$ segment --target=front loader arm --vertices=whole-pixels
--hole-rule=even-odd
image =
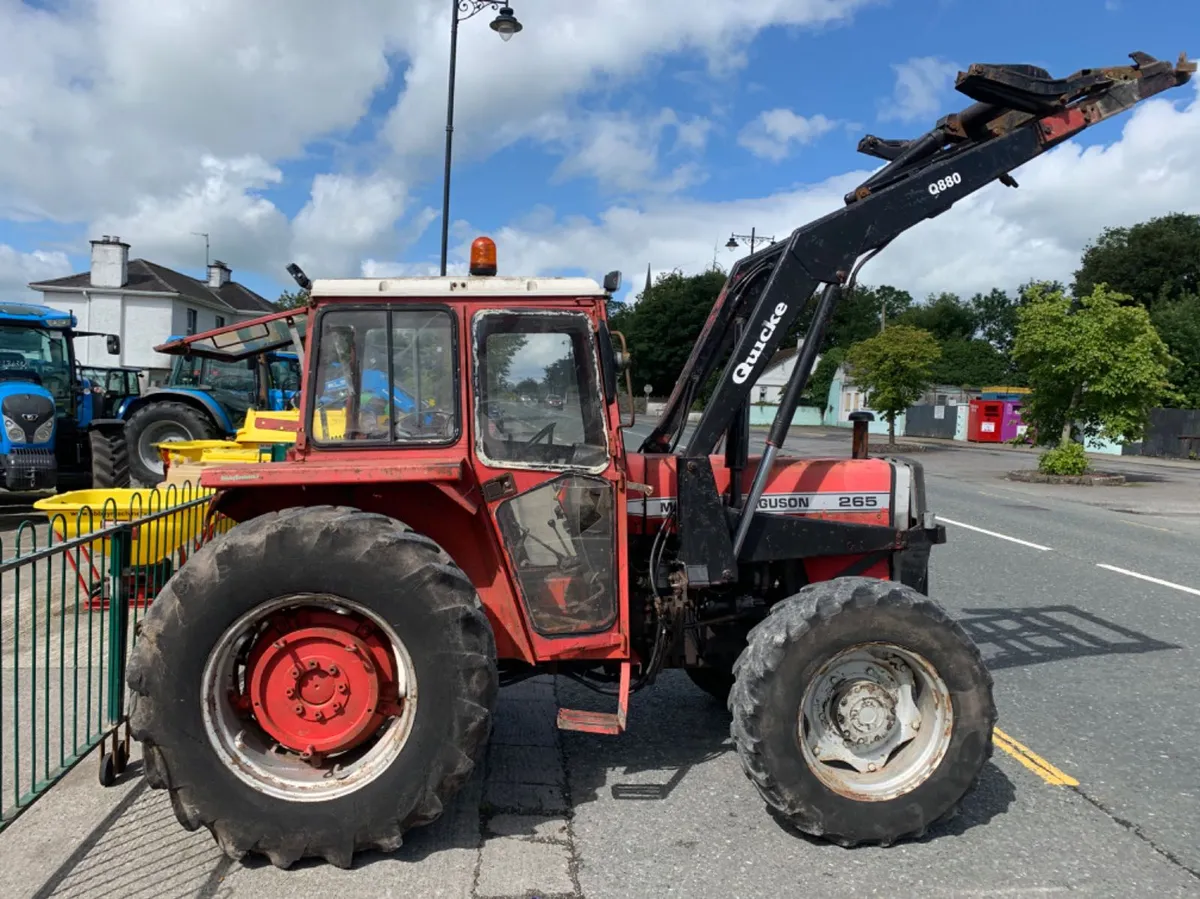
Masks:
[[[1133,65],[1081,71],[1060,80],[1033,66],[976,64],[957,76],[956,89],[977,101],[960,112],[942,118],[931,131],[912,141],[886,141],[869,135],[858,144],[860,152],[890,161],[846,197],[844,207],[796,230],[788,239],[747,256],[734,265],[657,424],[641,446],[642,452],[670,452],[678,441],[694,398],[731,346],[733,350],[683,456],[694,457],[710,454],[748,400],[750,392],[807,302],[823,283],[828,289],[822,293],[767,444],[779,446],[809,377],[840,292],[862,254],[877,251],[906,230],[949,209],[957,201],[996,180],[1016,188],[1009,173],[1067,138],[1152,96],[1188,81],[1196,66],[1181,56],[1176,65],[1134,52]]]
[[[1010,172],[1073,135],[1167,89],[1186,83],[1197,67],[1181,56],[1176,65],[1134,52],[1132,66],[1082,70],[1064,79],[1053,79],[1044,70],[1025,65],[974,65],[957,77],[956,88],[975,101],[970,107],[940,120],[931,131],[912,141],[885,141],[869,135],[859,143],[859,151],[888,162],[845,198],[845,206],[794,231],[788,239],[742,259],[734,266],[656,426],[641,446],[642,452],[673,452],[695,397],[728,349],[732,350],[698,424],[682,453],[678,470],[679,561],[689,582],[698,585],[734,582],[759,499],[811,373],[843,286],[852,283],[858,266],[910,228],[949,209],[957,201],[996,180],[1016,188]],[[751,391],[805,305],[815,300],[817,306],[775,416],[752,484],[736,514],[738,497],[732,490],[727,504],[718,493],[709,459],[721,439],[748,442],[743,415]],[[741,446],[732,455],[745,458],[747,446]]]

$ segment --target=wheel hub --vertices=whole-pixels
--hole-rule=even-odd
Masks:
[[[842,691],[836,704],[838,728],[844,739],[857,746],[871,745],[884,740],[896,724],[896,708],[895,697],[880,684],[869,681],[858,681]]]
[[[300,753],[305,759],[355,748],[371,736],[389,715],[398,713],[397,701],[400,691],[393,662],[374,626],[354,616],[310,610],[285,621],[275,621],[259,639],[247,660],[246,683],[251,709],[260,726],[284,748]]]

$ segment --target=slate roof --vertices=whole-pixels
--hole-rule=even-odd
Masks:
[[[224,305],[241,312],[266,313],[276,311],[278,307],[242,284],[231,281],[219,288],[210,288],[206,282],[144,259],[129,259],[127,270],[127,281],[121,291],[127,293],[150,292],[156,293],[173,292],[185,299]],[[29,287],[36,290],[43,288],[82,289],[91,287],[90,270],[65,277],[30,283]]]

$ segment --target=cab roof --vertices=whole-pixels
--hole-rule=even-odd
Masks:
[[[62,329],[73,327],[76,323],[75,317],[70,313],[39,304],[0,302],[0,324],[9,323],[15,323],[37,325],[44,327]]]
[[[554,297],[607,297],[602,285],[593,279],[582,277],[552,277],[538,278],[483,276],[450,276],[442,277],[319,279],[312,281],[311,297],[419,297],[423,298],[468,296],[473,297],[531,296]]]
[[[401,297],[452,299],[460,298],[507,297],[524,300],[591,297],[604,298],[609,296],[601,284],[590,278],[572,277],[530,278],[483,276],[449,277],[322,279],[313,281],[309,293],[312,298],[369,299]],[[260,353],[285,351],[294,344],[293,331],[302,341],[306,335],[308,320],[306,306],[280,311],[251,320],[238,322],[199,334],[183,337],[173,336],[153,349],[157,352],[170,355],[189,355],[228,360],[243,359]]]

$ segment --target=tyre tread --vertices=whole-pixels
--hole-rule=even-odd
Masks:
[[[863,609],[885,605],[908,607],[953,633],[973,656],[977,668],[982,674],[989,698],[986,714],[990,736],[998,717],[991,691],[994,682],[975,643],[957,621],[939,603],[896,582],[866,577],[847,577],[806,585],[795,595],[777,603],[749,633],[746,645],[734,665],[735,684],[730,692],[727,705],[732,717],[730,733],[745,773],[769,807],[802,832],[829,840],[845,847],[870,844],[887,845],[902,840],[920,838],[930,827],[953,818],[962,800],[978,787],[983,765],[957,803],[927,825],[887,840],[853,839],[841,834],[825,834],[818,810],[788,795],[769,773],[762,751],[762,723],[767,714],[765,688],[785,659],[786,648],[810,630],[841,615],[848,609]],[[984,764],[991,758],[995,746],[989,737],[984,748]]]
[[[455,599],[436,610],[454,616],[460,624],[461,646],[454,652],[465,663],[447,667],[460,675],[459,697],[473,696],[478,702],[462,699],[455,703],[451,737],[441,747],[421,793],[411,809],[398,809],[388,819],[364,822],[350,833],[338,828],[300,836],[280,831],[269,822],[224,819],[216,802],[210,802],[204,784],[188,784],[174,767],[169,751],[155,742],[155,733],[169,726],[168,711],[158,708],[151,697],[154,668],[168,664],[154,643],[163,616],[180,613],[172,582],[168,581],[148,613],[128,665],[128,684],[132,692],[129,718],[132,736],[142,743],[148,782],[153,789],[167,789],[177,818],[188,831],[206,826],[227,856],[237,861],[252,851],[266,855],[276,867],[287,868],[302,857],[317,856],[340,868],[350,867],[356,851],[375,849],[387,852],[398,849],[408,828],[430,823],[442,815],[445,801],[464,785],[474,771],[490,733],[493,704],[498,690],[494,635],[473,585],[438,544],[394,519],[341,506],[317,506],[271,512],[241,524],[217,538],[190,559],[175,577],[211,578],[217,576],[222,549],[228,541],[269,543],[271,536],[303,515],[303,526],[316,541],[332,531],[342,539],[375,535],[386,522],[386,541],[406,552],[395,554],[398,566],[414,564],[434,569],[443,587],[441,596]]]

